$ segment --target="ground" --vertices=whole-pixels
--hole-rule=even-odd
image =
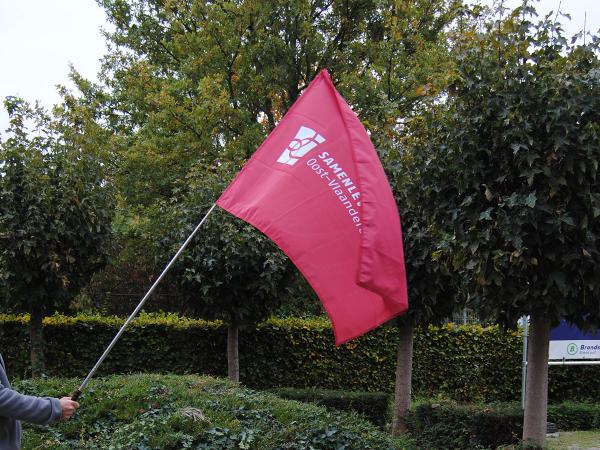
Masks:
[[[600,450],[600,430],[595,430],[593,431],[561,432],[558,433],[558,437],[554,438],[548,438],[547,441],[548,450]]]

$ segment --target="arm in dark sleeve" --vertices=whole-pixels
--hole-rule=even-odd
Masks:
[[[24,395],[17,392],[0,384],[0,416],[21,420],[40,425],[46,425],[60,418],[62,413],[62,408],[58,399],[46,397],[46,398]]]

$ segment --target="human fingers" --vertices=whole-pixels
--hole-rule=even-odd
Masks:
[[[62,410],[61,413],[62,418],[66,420],[70,418],[75,412],[79,407],[79,403],[72,400],[68,397],[64,397],[60,399],[60,401]]]

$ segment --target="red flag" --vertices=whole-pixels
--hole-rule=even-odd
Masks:
[[[407,310],[408,306],[400,220],[393,195],[380,162],[366,131],[355,114],[334,87],[327,71],[323,70],[313,81],[216,202],[219,206],[256,227],[276,243],[299,269],[318,295],[331,320],[337,345],[359,336]]]

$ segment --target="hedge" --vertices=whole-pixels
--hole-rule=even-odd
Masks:
[[[355,411],[373,423],[381,428],[385,427],[388,416],[388,407],[390,400],[390,394],[381,392],[349,391],[314,389],[278,388],[270,391],[282,398],[312,403],[343,411]]]
[[[255,388],[290,387],[393,392],[398,340],[397,328],[389,326],[380,327],[340,347],[335,347],[332,331],[326,319],[271,319],[254,328],[240,332],[240,378],[242,383]],[[425,397],[439,396],[470,401],[515,400],[520,398],[522,338],[518,331],[503,331],[495,327],[449,325],[417,329],[414,342],[413,393]],[[193,373],[221,376],[226,375],[226,327],[223,323],[183,318],[171,314],[153,315],[143,314],[132,323],[99,369],[98,375],[118,373],[149,372],[186,374]],[[81,315],[70,317],[55,315],[44,319],[47,375],[73,377],[84,377],[125,320],[120,318]],[[600,397],[597,366],[550,367],[550,397],[554,400],[571,400],[594,399]],[[0,315],[0,351],[6,360],[11,376],[20,378],[28,376],[28,316]]]
[[[559,430],[600,430],[600,403],[576,402],[566,401],[559,404],[552,404],[548,405],[548,421],[555,423]]]
[[[457,404],[450,402],[424,403],[418,405],[410,411],[407,422],[408,431],[415,438],[419,448],[434,448],[440,450],[495,449],[503,445],[518,444],[522,433],[523,413],[518,405],[500,405],[493,407],[481,405],[465,404]]]
[[[458,404],[450,401],[436,402],[427,401],[417,404],[411,409],[407,422],[409,432],[415,439],[419,448],[452,449],[495,449],[499,447],[519,444],[522,434],[523,414],[519,402],[488,404]],[[563,402],[561,403],[548,405],[548,422],[555,423],[559,431],[600,429],[600,404]]]

